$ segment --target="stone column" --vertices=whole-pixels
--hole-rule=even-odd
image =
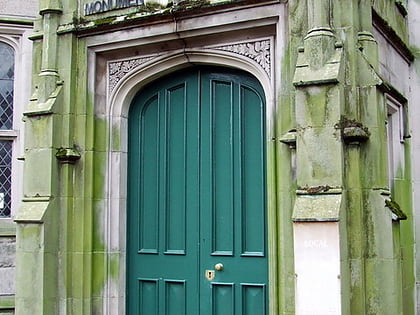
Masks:
[[[55,144],[59,136],[56,131],[55,125],[59,124],[59,117],[53,113],[59,101],[62,84],[58,78],[57,67],[57,29],[61,12],[60,2],[53,0],[45,0],[40,2],[40,14],[42,18],[43,31],[42,36],[42,61],[39,76],[35,81],[35,92],[24,113],[25,119],[25,143],[24,196],[22,204],[15,218],[17,224],[16,277],[16,314],[57,314],[57,280],[59,225],[58,219],[59,207],[58,201],[54,198],[57,187],[57,168]],[[39,43],[34,43],[35,50],[41,52]]]
[[[339,125],[342,114],[343,103],[342,76],[342,46],[336,39],[330,25],[330,2],[326,0],[308,0],[308,32],[304,40],[304,46],[299,51],[294,80],[296,91],[297,161],[297,194],[293,212],[296,285],[296,315],[317,314],[341,314],[340,247],[340,228],[339,224],[342,205],[343,149]]]

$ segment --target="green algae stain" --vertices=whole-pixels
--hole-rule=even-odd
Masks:
[[[106,128],[107,124],[105,119],[100,119],[96,118],[94,121],[95,127],[95,141],[94,145],[95,149],[92,155],[93,161],[92,198],[93,196],[92,205],[92,229],[91,233],[92,237],[92,291],[94,295],[100,295],[106,284],[108,275],[107,266],[107,258],[104,226],[103,226],[106,208],[105,197],[106,199],[106,176],[105,176],[107,168],[107,143],[101,141],[99,145],[96,141],[102,135],[103,138],[108,138],[103,135],[107,135]]]
[[[117,280],[119,277],[120,259],[120,255],[118,254],[112,254],[114,255],[110,255],[109,266],[110,273],[111,277],[113,280]]]
[[[143,10],[141,11],[152,12],[164,9],[167,7],[163,5],[158,2],[154,2],[154,1],[152,2],[147,2],[143,7],[139,7]]]
[[[112,279],[115,280],[119,278],[119,254],[109,254],[107,250],[103,225],[106,208],[105,197],[106,199],[106,178],[105,174],[107,169],[108,147],[106,141],[99,138],[108,138],[104,135],[108,134],[107,121],[103,119],[96,118],[94,121],[95,127],[95,149],[92,155],[94,169],[92,174],[93,178],[92,197],[93,214],[91,227],[92,243],[92,292],[95,297],[100,296],[107,282]],[[119,148],[119,131],[117,127],[113,130],[114,148]]]
[[[112,150],[116,151],[120,151],[121,149],[121,139],[120,130],[117,126],[113,126],[112,129]]]
[[[410,46],[409,48],[411,52],[414,56],[416,58],[420,58],[420,47],[414,46]]]

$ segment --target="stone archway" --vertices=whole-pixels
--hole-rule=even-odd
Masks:
[[[118,276],[111,275],[111,270],[108,271],[108,280],[105,295],[112,298],[104,306],[104,313],[120,312],[125,313],[125,295],[119,294],[125,291],[125,269],[120,266],[125,266],[126,234],[126,228],[125,224],[126,218],[127,173],[126,169],[127,161],[127,122],[128,110],[134,96],[143,86],[158,78],[180,69],[186,68],[192,65],[224,66],[228,64],[232,68],[241,70],[251,73],[260,81],[266,96],[266,116],[267,140],[275,132],[273,128],[274,110],[275,106],[273,88],[274,83],[264,68],[248,57],[225,51],[199,51],[195,50],[190,52],[175,52],[145,63],[125,75],[112,92],[108,94],[108,111],[107,116],[110,130],[107,178],[108,199],[106,203],[105,234],[108,238],[108,249],[110,253],[117,253],[119,270]],[[268,217],[273,216],[274,209],[269,207],[267,211]],[[268,233],[274,233],[273,223],[269,223]],[[270,263],[276,259],[274,253],[269,253],[269,259]]]

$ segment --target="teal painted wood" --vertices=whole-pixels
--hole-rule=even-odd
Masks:
[[[129,115],[127,271],[127,313],[136,315],[163,314],[190,315],[267,314],[267,286],[268,262],[266,250],[266,206],[264,101],[262,88],[254,78],[244,73],[211,68],[194,68],[176,73],[152,84],[138,93],[133,102]],[[206,270],[214,270],[217,263],[223,264],[223,270],[215,272],[215,278],[210,281],[205,277]]]

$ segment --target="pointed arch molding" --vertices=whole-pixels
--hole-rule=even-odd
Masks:
[[[212,51],[210,50],[224,51],[235,55],[239,55],[249,59],[255,63],[266,73],[269,78],[271,78],[272,64],[272,47],[271,40],[268,38],[244,42],[213,46],[207,46],[201,49],[204,51]],[[108,74],[108,95],[111,95],[117,85],[125,76],[146,64],[163,55],[164,54],[157,54],[150,56],[143,56],[143,57],[120,60],[109,61],[107,70]],[[189,51],[185,50],[185,54]]]

